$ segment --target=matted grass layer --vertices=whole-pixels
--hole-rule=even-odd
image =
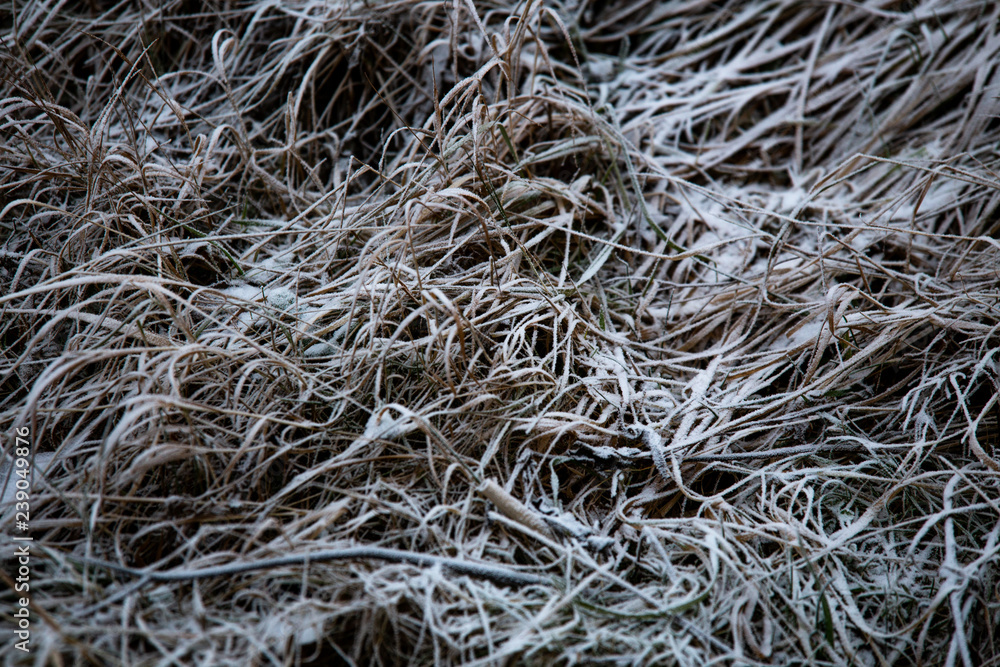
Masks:
[[[40,465],[31,495],[33,656],[2,646],[7,663],[60,664],[725,664],[1000,665],[1000,243],[1000,4],[992,2],[561,2],[139,2],[114,5],[15,0],[2,11],[0,117],[0,430],[9,463],[15,428],[29,427]],[[17,604],[5,559],[4,610]]]

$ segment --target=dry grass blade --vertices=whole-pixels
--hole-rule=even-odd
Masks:
[[[33,650],[35,663],[336,664],[1000,664],[1000,48],[1000,5],[983,1],[882,3],[726,2],[244,2],[203,9],[188,3],[63,4],[29,0],[0,15],[0,421],[4,433],[30,427],[35,465],[31,491]],[[15,450],[3,440],[3,525],[12,526]],[[0,653],[12,665],[25,657],[10,643]]]

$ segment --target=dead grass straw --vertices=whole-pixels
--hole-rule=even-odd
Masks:
[[[1000,335],[1000,162],[1000,6],[986,2],[461,3],[235,2],[201,12],[188,3],[56,4],[32,0],[3,19],[0,110],[1,421],[4,434],[28,425],[36,452],[55,454],[32,488],[34,635],[36,663],[252,664],[915,664],[1000,664]],[[22,659],[10,643],[0,650],[9,664]]]

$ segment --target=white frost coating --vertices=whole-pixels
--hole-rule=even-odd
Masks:
[[[645,200],[646,208],[653,222],[662,229],[667,226],[672,219],[662,214],[659,210],[659,204],[647,197]],[[660,240],[659,236],[654,228],[647,222],[643,219],[641,223],[636,226],[636,230],[644,242],[651,246],[655,246]]]
[[[369,440],[388,439],[398,438],[414,431],[417,427],[409,415],[393,416],[389,408],[373,411],[367,422],[363,437]]]
[[[818,319],[813,321],[808,322],[793,333],[790,338],[790,344],[794,347],[811,343],[819,336],[823,328],[823,321]]]
[[[638,457],[643,453],[641,449],[629,447],[622,447],[616,448],[606,445],[600,446],[591,446],[590,450],[595,457],[606,460],[613,460],[621,458],[628,459]]]
[[[672,451],[687,444],[692,429],[700,413],[699,408],[702,404],[720,363],[721,357],[717,356],[711,361],[706,369],[696,375],[687,385],[692,394],[685,405],[684,416],[670,443],[669,448]],[[669,471],[666,467],[665,457],[662,469],[657,459],[656,451],[654,448],[654,462],[665,478],[669,479]]]
[[[278,287],[269,289],[265,288],[265,294],[268,304],[281,311],[289,311],[296,305],[297,297],[295,293],[285,287]]]
[[[670,391],[660,388],[655,389],[647,389],[637,393],[636,400],[641,402],[646,405],[653,406],[661,409],[665,412],[669,412],[673,410],[678,406],[678,402]]]
[[[291,259],[286,257],[269,257],[259,262],[253,264],[245,272],[244,279],[249,282],[255,284],[265,284],[273,278],[282,276],[288,274],[288,269],[292,264]]]
[[[297,298],[294,292],[285,287],[263,288],[245,283],[239,283],[223,289],[221,293],[231,298],[234,305],[243,309],[235,323],[237,329],[246,332],[261,320],[261,313],[250,311],[251,304],[259,303],[263,298],[268,305],[280,311],[291,311],[295,305]]]
[[[303,352],[303,357],[310,358],[332,355],[336,353],[337,348],[330,344],[331,343],[317,343],[312,345]]]
[[[421,55],[425,62],[430,61],[431,65],[430,71],[433,72],[433,78],[428,76],[429,72],[424,72],[424,79],[434,82],[439,86],[450,79],[450,72],[448,65],[449,50],[450,46],[446,39],[438,39],[431,42],[422,50]]]
[[[576,516],[569,512],[559,510],[547,502],[543,502],[539,508],[543,512],[542,516],[548,525],[556,534],[560,534],[585,543],[589,549],[600,551],[610,546],[615,542],[612,538],[597,536],[593,528],[580,521]]]
[[[587,61],[586,66],[592,78],[598,81],[604,82],[614,79],[617,59],[605,57],[594,56]]]
[[[272,616],[263,620],[261,629],[263,637],[267,639],[271,644],[284,645],[290,640],[296,645],[301,646],[312,644],[316,642],[319,636],[316,627],[323,627],[317,614],[311,614],[312,618],[303,618],[303,614],[296,614],[293,618],[290,614],[287,616]]]
[[[807,345],[811,345],[820,335],[825,325],[825,319],[818,317],[806,322],[789,334],[779,335],[765,350],[779,352],[797,350]]]
[[[746,236],[749,231],[746,225],[738,224],[732,221],[736,216],[727,210],[726,205],[714,198],[709,197],[700,192],[693,191],[688,193],[678,202],[683,213],[694,220],[700,220],[716,235],[719,240],[732,239]],[[703,238],[699,240],[699,245],[706,245],[712,242]]]
[[[649,448],[655,465],[662,476],[666,479],[671,479],[670,469],[667,465],[663,444],[663,440],[659,433],[647,425],[641,424],[633,424],[625,427],[626,433],[634,438],[638,438]]]
[[[745,244],[733,242],[716,249],[711,259],[712,270],[708,275],[715,278],[717,282],[725,282],[730,280],[729,276],[740,273],[747,259]],[[707,244],[716,241],[709,235],[702,239]]]
[[[692,401],[699,401],[703,400],[705,396],[718,367],[719,361],[719,357],[714,357],[705,370],[697,374],[688,384],[692,394]]]
[[[242,282],[233,285],[221,290],[222,293],[237,300],[253,302],[260,298],[261,294],[260,288]]]
[[[616,346],[613,351],[613,357],[616,363],[614,369],[615,375],[618,381],[622,396],[622,405],[626,405],[631,401],[632,395],[631,384],[629,380],[627,369],[628,365],[625,359],[622,347]]]
[[[649,307],[645,310],[649,315],[657,319],[664,319],[668,317],[670,312],[669,308],[663,307]]]
[[[632,400],[633,394],[627,371],[628,367],[622,348],[616,346],[610,353],[604,350],[596,352],[592,359],[592,374],[583,380],[585,386],[596,391],[590,391],[591,395],[600,400],[616,402],[614,395],[600,389],[601,385],[608,381],[613,380],[618,383],[621,400],[615,407],[620,409]]]
[[[864,229],[860,231],[853,239],[850,239],[849,244],[851,248],[859,252],[863,252],[872,245],[885,238],[888,235],[884,232]]]
[[[930,216],[954,207],[956,201],[960,199],[962,190],[967,187],[963,181],[958,179],[937,179],[919,202],[919,208],[915,198],[898,199],[886,206],[875,220],[875,224],[884,223],[909,223],[915,216]]]

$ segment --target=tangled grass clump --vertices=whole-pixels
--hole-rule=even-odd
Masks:
[[[207,9],[178,1],[100,6],[16,1],[2,24],[0,59],[0,423],[5,434],[27,427],[37,459],[31,496],[33,652],[36,663],[331,664],[1000,664],[1000,6],[987,2],[504,2],[240,2]],[[14,458],[12,437],[4,441],[5,472]],[[26,658],[8,643],[7,663]],[[9,528],[15,507],[0,507]]]

